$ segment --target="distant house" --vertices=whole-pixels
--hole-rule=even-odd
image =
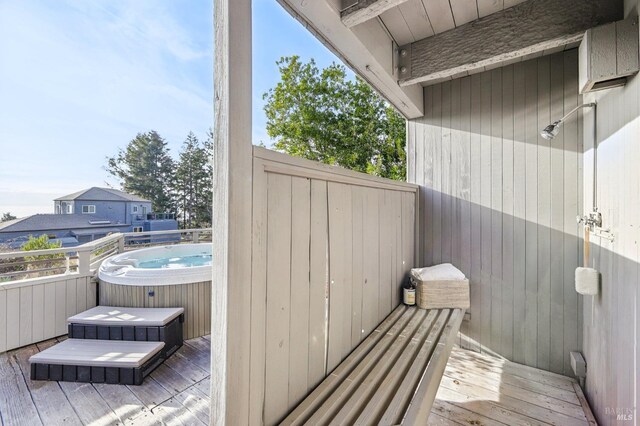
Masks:
[[[164,213],[158,214],[153,212],[151,201],[122,191],[106,188],[92,187],[54,200],[54,214],[37,214],[5,222],[0,224],[0,245],[18,249],[28,240],[29,236],[49,235],[50,240],[60,241],[64,247],[79,245],[105,236],[110,233],[119,232],[141,232],[161,230],[174,230],[179,227],[173,215]]]

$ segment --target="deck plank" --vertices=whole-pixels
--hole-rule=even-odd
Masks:
[[[108,404],[90,383],[59,382],[60,385],[67,398],[84,424],[99,425],[111,425],[119,423],[119,419]]]
[[[209,338],[200,338],[188,341],[154,378],[148,377],[141,386],[44,382],[31,382],[28,377],[28,359],[31,354],[51,346],[64,339],[53,339],[0,355],[0,418],[3,425],[24,424],[120,424],[142,426],[159,424],[176,425],[205,425],[209,423],[209,372],[204,367],[209,365]],[[593,424],[593,416],[584,412],[589,409],[576,382],[571,378],[525,366],[502,359],[454,347],[428,421],[429,425],[481,424],[486,425],[535,425],[547,423],[579,426]],[[399,311],[390,318],[395,321],[401,316]],[[383,326],[381,338],[389,331]],[[567,406],[573,416],[567,414]]]
[[[3,424],[8,425],[33,425],[42,424],[36,408],[32,400],[28,389],[19,367],[11,355],[4,354],[0,354],[0,411]]]
[[[46,381],[32,381],[29,379],[30,375],[30,365],[28,361],[29,357],[39,351],[35,345],[31,345],[15,353],[15,358],[19,365],[34,404],[41,418],[50,424],[81,425],[82,423],[61,389],[58,383]]]

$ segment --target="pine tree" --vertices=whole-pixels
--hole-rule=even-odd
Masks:
[[[112,175],[120,179],[122,188],[126,192],[138,195],[152,201],[154,212],[173,212],[174,210],[170,191],[173,185],[173,180],[175,164],[169,153],[166,141],[155,131],[150,131],[146,133],[140,133],[127,145],[126,149],[120,149],[116,156],[107,158],[106,170]]]
[[[207,227],[211,226],[210,217],[211,204],[209,203],[212,183],[209,171],[209,157],[207,151],[207,142],[203,145],[191,131],[182,145],[176,170],[173,188],[173,192],[179,212],[179,217],[184,228]]]

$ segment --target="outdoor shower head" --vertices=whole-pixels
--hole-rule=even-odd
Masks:
[[[581,108],[588,107],[595,107],[597,103],[589,103],[581,105],[576,107],[559,120],[558,120],[547,126],[539,134],[545,139],[550,140],[554,138],[559,132],[560,128],[565,120],[576,111]]]
[[[546,139],[549,140],[553,139],[558,133],[560,128],[562,124],[562,120],[559,120],[545,127],[541,132],[541,136]]]

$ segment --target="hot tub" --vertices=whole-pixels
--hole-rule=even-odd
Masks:
[[[129,307],[181,307],[185,308],[184,337],[188,339],[210,334],[211,308],[211,275],[212,247],[210,243],[172,245],[147,248],[114,255],[103,262],[98,272],[99,286],[99,301],[101,305]]]

